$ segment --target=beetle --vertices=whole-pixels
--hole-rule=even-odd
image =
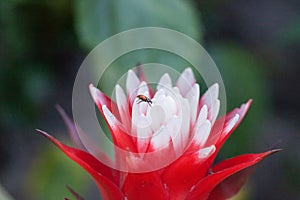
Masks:
[[[153,103],[151,99],[144,95],[140,94],[138,96],[137,94],[138,102],[137,101],[138,104],[142,102],[147,102],[150,107],[152,103]]]

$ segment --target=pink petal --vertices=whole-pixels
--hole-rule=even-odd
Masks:
[[[187,96],[186,95],[192,87],[196,81],[192,70],[191,68],[186,68],[181,74],[177,81],[176,85],[179,89],[180,92],[183,97]]]
[[[157,90],[163,89],[167,89],[172,87],[172,81],[168,73],[165,73],[160,79],[158,84],[157,86]]]
[[[119,178],[120,173],[117,171],[108,167],[100,162],[94,157],[90,154],[86,152],[67,146],[61,143],[53,137],[45,132],[40,130],[36,130],[51,141],[60,149],[70,158],[77,163],[82,167],[94,178],[97,185],[102,195],[103,199],[108,200],[123,200],[124,198],[123,194],[117,186]]]
[[[175,200],[179,200],[184,199],[190,190],[191,187],[197,183],[200,179],[206,175],[208,168],[205,161],[214,151],[216,147],[212,146],[201,150],[187,155],[184,155],[177,159],[176,161],[166,168],[162,175],[162,180],[166,183],[168,190],[170,194],[170,199]]]
[[[154,199],[160,200],[164,200],[169,199],[168,194],[164,186],[158,173],[154,172],[149,172],[151,173],[129,173],[127,176],[122,189],[125,195],[125,198],[129,200],[156,200]]]
[[[192,189],[186,199],[187,200],[205,200],[210,199],[210,200],[214,199],[218,200],[224,199],[221,197],[231,196],[237,192],[237,188],[239,189],[241,186],[237,184],[243,184],[245,179],[251,174],[251,170],[243,172],[242,171],[256,164],[262,160],[266,157],[278,151],[279,150],[273,150],[262,153],[256,154],[247,154],[235,157],[224,161],[216,165],[212,170],[213,174],[211,174],[206,177],[198,182]],[[235,178],[231,179],[230,182],[233,186],[227,186],[228,191],[222,191],[222,185],[227,178],[232,177],[230,176],[235,176]],[[241,175],[244,181],[241,181],[240,177]],[[210,195],[214,195],[213,198],[210,198]],[[236,174],[240,172],[242,174]]]

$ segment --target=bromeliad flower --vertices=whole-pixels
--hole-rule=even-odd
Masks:
[[[226,140],[241,122],[250,106],[251,100],[230,112],[223,117],[217,118],[219,112],[220,104],[218,97],[218,84],[213,85],[200,97],[199,86],[196,82],[192,71],[189,67],[182,73],[174,88],[168,74],[162,75],[155,92],[150,88],[144,78],[138,78],[133,71],[129,70],[126,84],[127,90],[127,97],[120,85],[116,85],[116,103],[92,85],[90,85],[90,93],[107,124],[110,130],[112,141],[115,146],[115,159],[106,158],[109,166],[87,151],[90,147],[85,146],[78,134],[73,123],[60,108],[59,110],[67,124],[76,148],[70,147],[60,142],[45,132],[39,131],[49,139],[69,157],[83,167],[94,179],[104,199],[109,200],[119,200],[123,199],[130,200],[148,199],[175,200],[217,200],[228,199],[236,194],[242,186],[252,171],[254,165],[278,150],[273,150],[257,154],[246,154],[223,161],[213,166],[213,162],[218,152]]]

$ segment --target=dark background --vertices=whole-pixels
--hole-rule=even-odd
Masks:
[[[222,151],[219,160],[243,153],[260,152],[272,148],[280,148],[284,150],[260,163],[255,173],[237,199],[279,199],[300,199],[300,139],[299,124],[300,108],[299,104],[300,92],[299,78],[300,70],[300,2],[296,0],[235,0],[189,1],[155,0],[151,1],[119,0],[89,0],[85,1],[75,0],[48,1],[30,0],[0,0],[0,7],[0,184],[16,199],[32,199],[57,200],[70,195],[65,186],[70,185],[88,199],[95,199],[98,194],[89,176],[73,162],[68,159],[51,144],[35,132],[35,128],[40,128],[67,142],[66,129],[54,106],[58,103],[71,113],[72,92],[73,82],[80,64],[91,49],[101,41],[121,31],[137,27],[156,26],[174,29],[193,37],[203,45],[217,64],[225,82],[229,108],[231,109],[253,97],[254,102],[245,120],[228,141]],[[130,64],[146,61],[132,59]],[[126,71],[129,67],[120,66],[120,70]]]

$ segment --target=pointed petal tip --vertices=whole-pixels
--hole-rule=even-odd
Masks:
[[[253,101],[253,99],[249,99],[246,103],[242,104],[242,107],[244,105],[248,107],[248,109],[251,105]]]
[[[211,85],[211,87],[217,90],[219,90],[219,84],[217,83],[213,83],[215,84]]]
[[[64,109],[58,104],[56,104],[55,107],[56,109],[59,113],[61,117],[65,120],[67,117],[68,119],[68,117]]]
[[[63,110],[63,109],[59,104],[55,104],[55,106],[54,106],[57,111],[59,112]]]
[[[93,84],[90,84],[89,87],[90,93],[94,99],[97,89]]]
[[[266,152],[265,151],[265,156],[268,156],[274,154],[278,152],[282,151],[284,150],[280,148],[278,149],[273,149]]]
[[[35,129],[38,133],[46,137],[50,137],[50,135],[46,132],[39,129]]]
[[[39,129],[35,129],[38,133],[39,134],[40,134],[45,137],[49,140],[56,144],[56,140],[53,136],[46,132]]]

